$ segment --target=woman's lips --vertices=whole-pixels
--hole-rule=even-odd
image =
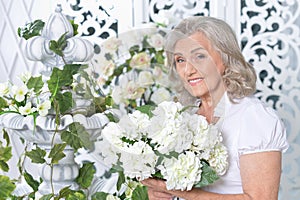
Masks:
[[[194,86],[200,84],[203,80],[203,78],[194,78],[196,79],[192,79],[188,80],[189,84],[192,86]]]

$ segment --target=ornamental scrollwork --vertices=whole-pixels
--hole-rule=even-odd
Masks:
[[[298,121],[300,117],[300,90],[299,86],[300,76],[300,66],[299,57],[300,53],[299,49],[300,41],[299,1],[293,0],[263,1],[241,0],[241,36],[243,52],[254,66],[258,74],[257,89],[257,96],[277,110],[286,124],[290,148],[283,158],[283,171],[281,189],[282,196],[286,199],[297,199],[299,197],[300,187],[299,176],[300,164],[297,158],[300,147],[300,127]]]

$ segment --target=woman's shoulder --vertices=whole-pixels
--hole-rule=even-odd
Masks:
[[[262,117],[266,118],[270,118],[274,120],[278,120],[279,118],[279,116],[276,110],[274,109],[269,105],[264,102],[261,101],[261,100],[254,96],[248,96],[241,99],[236,100],[234,104],[233,102],[230,107],[232,111],[235,112],[239,113],[244,116],[246,115],[250,115],[250,117],[258,117],[261,119]]]
[[[284,124],[276,110],[271,107],[254,96],[242,98],[235,106],[240,107],[239,116],[239,128],[240,132],[239,137],[239,150],[241,154],[248,153],[271,150],[285,150],[288,146],[286,139],[286,132]]]

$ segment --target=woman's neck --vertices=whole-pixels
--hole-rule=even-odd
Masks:
[[[201,103],[199,106],[199,110],[198,108],[197,114],[205,116],[208,122],[211,123],[216,123],[217,119],[214,118],[214,110],[215,108],[218,104],[223,95],[224,95],[225,91],[224,89],[224,91],[214,95],[211,94],[205,97],[201,97]]]

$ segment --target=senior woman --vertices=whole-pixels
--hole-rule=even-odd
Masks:
[[[284,125],[276,112],[258,99],[253,95],[256,90],[256,74],[254,68],[245,60],[240,49],[234,32],[227,23],[219,19],[211,17],[194,16],[183,20],[168,34],[166,45],[168,60],[172,73],[172,81],[177,84],[178,92],[180,96],[179,100],[186,105],[197,104],[198,108],[195,113],[205,116],[208,122],[216,125],[223,135],[224,141],[229,153],[229,170],[216,182],[209,186],[201,188],[194,188],[188,191],[167,190],[164,180],[150,179],[141,182],[148,187],[148,195],[150,200],[158,200],[171,199],[176,196],[188,200],[228,200],[277,200],[280,182],[282,153],[287,150],[288,144]]]

